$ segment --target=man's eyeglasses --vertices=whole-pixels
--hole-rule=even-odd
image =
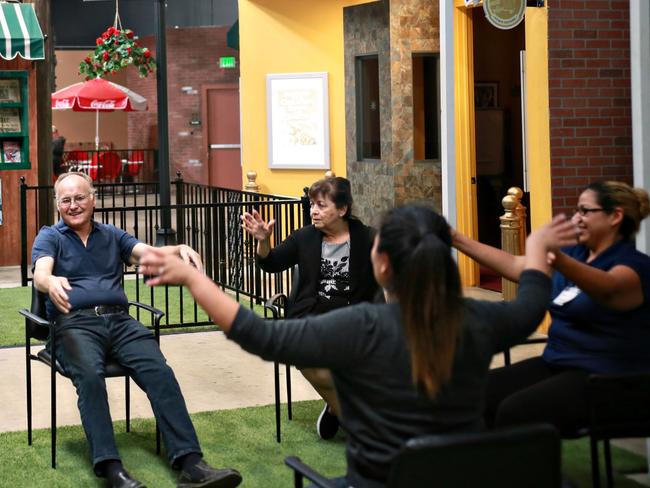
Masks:
[[[604,208],[590,208],[582,206],[579,206],[575,209],[574,214],[578,214],[583,217],[588,214],[593,212],[606,211]]]
[[[60,207],[68,207],[72,204],[73,200],[77,205],[81,205],[85,204],[88,200],[91,194],[79,194],[72,197],[64,197],[57,200]]]

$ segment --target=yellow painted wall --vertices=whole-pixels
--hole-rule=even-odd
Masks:
[[[531,227],[534,229],[547,223],[552,215],[551,181],[550,168],[550,125],[548,78],[548,30],[547,7],[542,8],[526,8],[525,17],[526,47],[526,61],[527,123],[528,161],[529,179]]]
[[[257,172],[260,192],[299,196],[302,188],[324,176],[324,170],[303,170],[269,169],[267,147],[266,74],[310,72],[328,72],[330,147],[331,170],[339,176],[346,175],[343,10],[345,6],[371,2],[347,0],[239,0],[239,19],[241,78],[240,98],[241,108],[242,158],[244,181],[246,172],[252,170]]]

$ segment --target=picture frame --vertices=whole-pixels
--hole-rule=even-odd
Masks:
[[[0,108],[0,132],[5,133],[20,133],[22,130],[20,114],[20,110],[17,108]]]
[[[268,166],[272,169],[330,169],[330,161],[328,75],[326,72],[266,74],[268,153]]]
[[[0,78],[0,103],[21,103],[20,82],[18,79],[14,78],[9,79],[5,78]]]
[[[474,88],[474,92],[475,108],[493,108],[498,107],[498,82],[476,82]]]

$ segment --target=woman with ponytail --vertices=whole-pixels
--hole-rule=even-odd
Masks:
[[[540,421],[553,423],[562,433],[570,434],[589,423],[586,387],[589,374],[612,374],[650,371],[650,257],[635,249],[634,238],[642,221],[650,213],[650,203],[647,191],[621,182],[605,181],[590,184],[580,195],[573,219],[577,234],[572,245],[550,255],[554,269],[552,298],[548,306],[552,320],[547,345],[542,355],[491,371],[488,379],[485,420],[488,426]],[[519,280],[524,260],[455,233],[454,247],[513,281]]]
[[[336,480],[341,486],[374,487],[385,486],[393,457],[407,440],[418,435],[481,430],[482,422],[483,391],[491,359],[494,354],[526,338],[542,320],[550,293],[550,270],[545,257],[575,237],[573,224],[560,217],[528,237],[526,256],[517,299],[506,303],[486,302],[463,298],[458,271],[451,254],[451,235],[445,219],[426,207],[407,206],[389,211],[382,220],[371,254],[374,278],[384,288],[387,304],[361,303],[319,315],[281,321],[265,321],[226,295],[210,280],[195,269],[154,250],[141,260],[144,274],[158,275],[149,281],[150,285],[177,284],[186,285],[200,305],[229,337],[245,350],[268,360],[275,360],[303,367],[323,367],[331,369],[340,402],[342,427],[347,431],[347,475]]]

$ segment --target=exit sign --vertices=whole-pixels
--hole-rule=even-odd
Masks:
[[[235,68],[236,66],[236,61],[235,57],[220,57],[219,60],[219,64],[220,68]]]

